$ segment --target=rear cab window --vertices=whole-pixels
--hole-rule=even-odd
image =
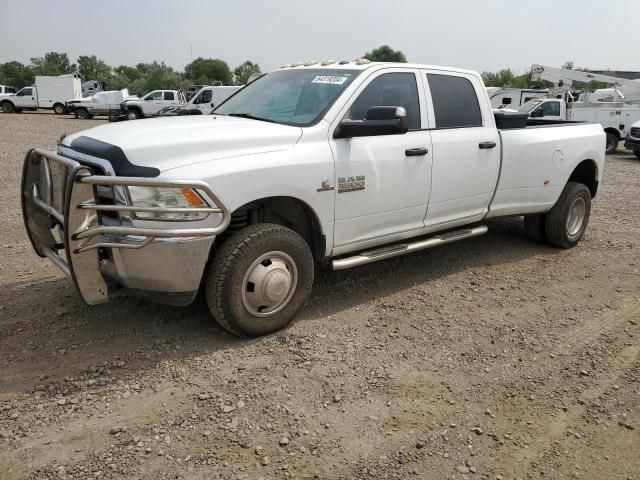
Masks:
[[[479,127],[483,126],[482,114],[476,91],[473,84],[469,79],[462,76],[436,73],[426,73],[434,111],[436,129]]]

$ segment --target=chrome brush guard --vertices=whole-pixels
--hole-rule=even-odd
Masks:
[[[169,181],[148,178],[96,175],[91,167],[49,151],[34,149],[27,153],[24,161],[21,192],[23,216],[27,232],[35,251],[42,257],[46,257],[72,279],[85,302],[91,305],[108,301],[107,285],[100,271],[100,249],[118,248],[135,249],[143,248],[157,238],[174,238],[211,237],[222,233],[230,223],[230,212],[205,182],[177,180]],[[97,191],[98,186],[114,187],[143,186],[152,187],[191,188],[200,193],[214,207],[138,207],[115,201],[111,204],[100,203]],[[109,225],[101,223],[101,214],[106,212],[129,215],[136,212],[173,213],[202,213],[218,215],[219,219],[214,226],[185,228],[152,228],[124,225]],[[187,220],[180,223],[188,226],[192,222]]]

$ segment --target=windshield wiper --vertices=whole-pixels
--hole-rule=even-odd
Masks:
[[[271,123],[278,123],[273,120],[265,118],[254,116],[253,114],[249,113],[229,113],[228,116],[236,117],[241,118],[245,118],[259,121],[263,121]]]

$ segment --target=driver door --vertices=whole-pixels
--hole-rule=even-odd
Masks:
[[[208,89],[201,92],[196,100],[194,100],[194,107],[201,111],[203,115],[204,114],[208,114],[211,112],[212,108],[213,97],[212,93],[213,93],[211,89]]]
[[[163,91],[154,91],[143,97],[142,108],[144,115],[155,115],[160,110],[164,107],[163,102]]]
[[[430,193],[432,155],[430,131],[421,129],[427,125],[424,88],[420,76],[416,70],[407,68],[391,68],[374,72],[354,94],[332,125],[330,132],[330,145],[335,159],[335,211],[334,246],[347,251],[383,242],[387,237],[423,227]],[[406,109],[409,129],[408,133],[374,136],[333,139],[333,132],[342,119],[363,120],[369,108],[376,106],[400,106]]]
[[[21,108],[37,108],[37,103],[35,95],[35,87],[26,87],[18,92],[14,100],[16,107]]]

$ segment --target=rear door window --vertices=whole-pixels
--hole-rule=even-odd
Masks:
[[[452,75],[434,74],[427,74],[433,104],[436,123],[436,128],[457,128],[482,126],[482,116],[477,96],[472,83],[466,78]]]
[[[165,91],[164,94],[164,100],[167,101],[172,101],[175,99],[175,95],[174,92],[170,91]]]

